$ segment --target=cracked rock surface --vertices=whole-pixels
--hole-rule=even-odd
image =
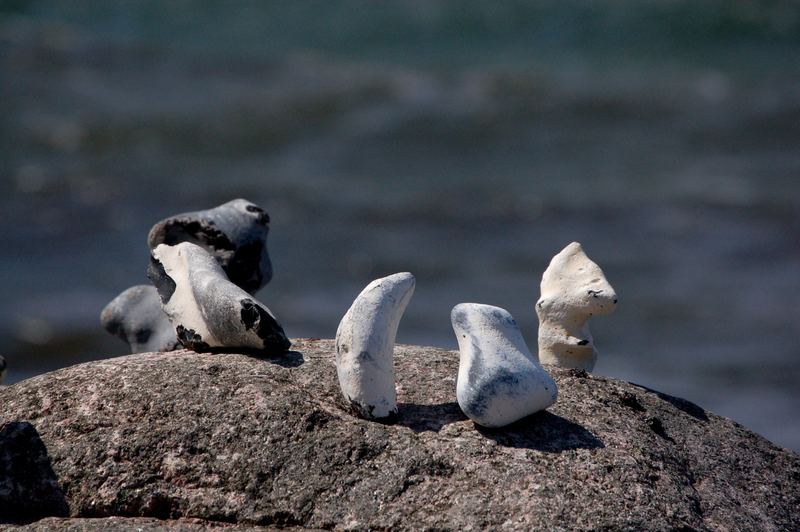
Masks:
[[[248,529],[264,526],[331,528],[558,529],[562,528],[667,529],[800,529],[800,456],[776,446],[739,425],[688,402],[629,383],[545,365],[561,391],[556,405],[502,429],[479,429],[461,413],[454,396],[459,353],[426,347],[396,345],[395,365],[398,382],[398,422],[389,426],[351,416],[338,389],[333,340],[294,340],[293,351],[276,360],[236,354],[200,354],[188,351],[138,354],[66,368],[0,389],[0,523],[23,522],[33,530],[92,530],[172,527],[189,530],[228,527]]]

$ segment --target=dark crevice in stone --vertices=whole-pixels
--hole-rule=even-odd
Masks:
[[[673,438],[672,438],[667,434],[662,422],[658,417],[649,417],[646,421],[647,424],[654,433],[663,438],[669,441],[674,442]]]
[[[147,270],[147,276],[156,288],[163,304],[165,304],[170,300],[176,289],[176,283],[166,272],[162,263],[154,257],[151,256],[150,263]]]
[[[223,232],[213,227],[213,223],[203,221],[176,219],[165,224],[161,238],[154,241],[153,247],[159,244],[163,243],[167,245],[175,245],[182,242],[191,242],[213,250],[234,250],[235,246]]]
[[[641,404],[638,399],[635,395],[629,392],[623,392],[619,395],[620,399],[620,404],[635,411],[640,412],[645,412],[646,410]]]

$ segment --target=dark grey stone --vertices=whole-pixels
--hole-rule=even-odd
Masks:
[[[109,303],[103,310],[100,317],[102,326],[111,334],[117,336],[129,344],[132,353],[156,351],[172,351],[180,346],[175,330],[163,310],[156,288],[149,285],[137,285],[126,290]]]
[[[267,238],[269,230],[269,216],[262,208],[244,199],[236,199],[211,209],[180,214],[164,219],[153,226],[148,237],[148,245],[152,251],[160,244],[174,245],[183,242],[189,242],[199,245],[211,253],[222,266],[231,281],[252,295],[272,279],[272,267],[267,248]]]
[[[350,415],[338,387],[333,340],[295,340],[297,351],[273,360],[234,354],[138,354],[71,367],[0,389],[0,427],[28,420],[47,452],[48,468],[37,467],[33,480],[42,479],[24,494],[2,487],[0,499],[7,507],[40,502],[56,514],[61,511],[52,482],[56,481],[73,520],[49,520],[33,526],[70,529],[95,516],[107,525],[111,516],[137,516],[131,527],[158,517],[165,527],[189,522],[200,528],[216,521],[251,526],[375,529],[446,529],[799,530],[800,522],[800,456],[775,445],[735,423],[682,400],[618,380],[545,365],[561,389],[556,405],[501,429],[480,429],[464,417],[455,400],[456,351],[397,345],[395,359],[399,389],[397,421],[389,426]]]
[[[0,384],[2,384],[5,378],[7,371],[7,363],[4,357],[0,355]]]

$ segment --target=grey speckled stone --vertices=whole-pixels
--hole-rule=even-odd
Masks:
[[[160,244],[173,245],[183,242],[189,242],[201,246],[211,253],[221,265],[231,281],[239,287],[252,294],[269,282],[272,277],[272,267],[267,248],[267,238],[269,230],[269,215],[258,205],[243,199],[236,199],[211,209],[175,215],[159,222],[152,227],[148,236],[148,245],[152,251]]]
[[[175,330],[163,310],[161,302],[155,287],[148,285],[138,285],[125,290],[108,304],[103,310],[100,318],[102,326],[111,334],[116,336],[128,343],[133,353],[153,351],[172,351],[180,346]]]
[[[632,384],[545,365],[560,387],[559,401],[550,408],[499,430],[481,429],[464,417],[454,399],[459,353],[431,348],[396,345],[395,363],[398,382],[398,420],[393,426],[372,422],[350,415],[338,388],[333,340],[295,340],[295,351],[275,360],[232,354],[200,354],[184,351],[162,354],[140,354],[74,366],[0,389],[0,427],[27,420],[46,450],[48,468],[39,468],[27,496],[33,504],[41,498],[59,511],[59,496],[72,517],[134,516],[177,519],[194,518],[250,525],[373,528],[519,529],[709,529],[800,530],[800,455],[780,448],[731,421],[708,412],[691,403]],[[2,490],[0,497],[7,506],[20,503],[19,492]]]

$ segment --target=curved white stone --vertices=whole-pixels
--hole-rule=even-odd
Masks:
[[[110,302],[103,310],[100,318],[102,326],[111,334],[117,336],[129,344],[132,353],[147,352],[170,351],[177,349],[181,345],[177,338],[175,330],[164,312],[156,289],[151,285],[136,285],[125,290]]]
[[[289,340],[269,309],[246,292],[228,280],[220,264],[204,249],[192,243],[185,242],[172,246],[161,244],[154,249],[148,275],[158,291],[164,311],[175,329],[179,339],[185,347],[201,352],[217,348],[243,348],[254,349],[270,354],[284,353],[290,346]]]
[[[499,307],[472,303],[462,303],[454,307],[451,313],[451,322],[459,344],[460,360],[457,384],[457,400],[463,412],[477,424],[487,427],[501,427],[553,405],[557,398],[557,385],[547,372],[539,365],[528,349],[517,324],[509,312]]]
[[[358,296],[340,322],[336,336],[336,362],[338,377],[342,392],[350,404],[363,418],[377,419],[391,416],[397,412],[393,355],[396,335],[399,323],[415,289],[415,277],[409,273],[398,273],[371,282]]]
[[[593,316],[610,314],[615,310],[618,299],[615,291],[598,265],[589,259],[578,242],[572,242],[552,259],[542,278],[541,285],[541,296],[535,306],[539,321],[538,345],[540,363],[591,371],[594,367],[598,355],[587,321]]]

